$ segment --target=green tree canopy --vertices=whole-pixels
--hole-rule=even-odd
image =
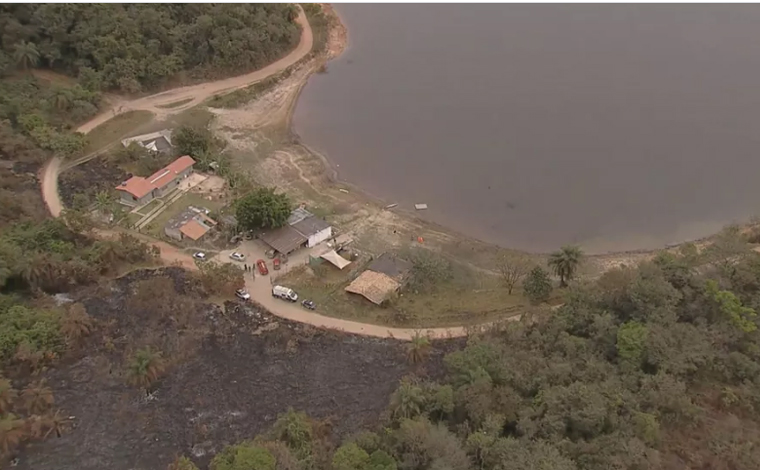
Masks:
[[[244,230],[249,230],[273,228],[283,227],[291,213],[292,207],[289,197],[283,193],[277,193],[274,188],[263,188],[258,188],[237,201],[236,208],[236,217],[238,222],[238,226]]]
[[[545,270],[538,266],[536,266],[527,275],[523,282],[523,291],[525,296],[534,304],[538,304],[548,300],[552,291],[552,284],[548,274]]]
[[[275,470],[276,461],[272,454],[266,449],[248,442],[237,444],[238,445],[228,446],[221,452],[215,456],[210,465],[210,470]]]
[[[338,448],[334,454],[332,461],[332,466],[333,470],[365,470],[369,469],[370,462],[370,458],[369,454],[354,443],[347,443]]]

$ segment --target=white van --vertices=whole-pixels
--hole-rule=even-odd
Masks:
[[[273,287],[272,292],[272,296],[280,298],[284,300],[288,300],[292,302],[296,302],[298,298],[297,294],[292,289],[277,285]]]

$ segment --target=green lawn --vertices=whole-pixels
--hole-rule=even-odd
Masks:
[[[95,128],[87,134],[87,139],[88,143],[83,153],[88,154],[99,150],[111,144],[119,141],[127,137],[138,129],[151,121],[153,117],[153,113],[141,110],[139,111],[129,111],[118,115]]]
[[[350,281],[352,265],[341,271],[331,265],[324,264],[316,270],[317,274],[312,275],[310,270],[304,267],[297,268],[283,276],[281,283],[295,289],[301,297],[317,302],[319,314],[382,325],[420,328],[479,324],[519,314],[529,303],[517,289],[511,296],[500,284],[498,277],[458,267],[459,274],[424,293],[417,293],[405,290],[387,306],[377,306],[362,297],[343,291]],[[363,266],[359,265],[352,268],[361,272]]]
[[[219,210],[222,206],[219,201],[209,201],[203,198],[200,194],[188,192],[171,204],[159,215],[148,224],[142,231],[157,238],[161,238],[164,233],[164,226],[174,217],[183,211],[189,206],[200,207],[204,207],[212,211]]]

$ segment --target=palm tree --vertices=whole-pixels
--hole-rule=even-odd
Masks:
[[[65,89],[59,89],[55,91],[54,100],[54,104],[57,109],[62,111],[68,109],[71,104],[72,97],[69,91]]]
[[[113,195],[107,191],[99,191],[96,195],[95,201],[95,205],[97,210],[103,213],[109,213],[113,205],[114,201]]]
[[[0,415],[9,412],[13,403],[17,397],[17,391],[12,387],[12,383],[7,379],[0,376]]]
[[[2,416],[0,420],[0,448],[2,452],[6,456],[21,443],[25,436],[25,421],[10,413]]]
[[[30,288],[35,289],[41,288],[49,285],[56,276],[58,268],[54,261],[49,255],[43,253],[35,256],[27,261],[21,272],[21,276]]]
[[[33,439],[42,439],[45,433],[46,422],[43,416],[37,415],[33,415],[26,420],[26,425],[29,436]]]
[[[418,364],[424,361],[430,353],[431,346],[429,338],[426,336],[422,336],[419,331],[417,331],[411,341],[407,346],[407,358],[411,364]]]
[[[583,253],[580,247],[568,245],[563,247],[558,251],[551,254],[548,263],[553,272],[560,277],[560,287],[566,287],[568,282],[574,275],[577,268],[580,263]]]
[[[45,386],[45,379],[41,379],[40,381],[28,385],[22,392],[21,397],[24,402],[26,408],[30,414],[41,414],[51,407],[54,402],[53,394],[50,388]]]
[[[424,405],[424,394],[422,388],[411,380],[404,378],[401,382],[398,388],[391,397],[390,407],[393,418],[397,419],[402,418],[413,418],[421,413]]]
[[[56,433],[56,437],[60,438],[65,429],[65,426],[68,421],[67,417],[63,416],[61,410],[57,410],[52,414],[47,415],[43,418],[45,427],[47,427],[47,431],[42,438],[47,438],[50,434],[54,432]]]
[[[93,323],[91,318],[87,313],[83,305],[78,303],[71,306],[62,320],[60,330],[63,335],[70,341],[76,342],[81,338],[88,335],[92,331]]]
[[[160,351],[153,351],[150,347],[146,347],[137,351],[131,362],[129,369],[129,379],[131,383],[146,388],[162,374],[165,369],[165,365]]]
[[[35,44],[26,41],[22,41],[14,45],[14,51],[13,56],[17,63],[21,66],[23,70],[27,70],[31,66],[36,66],[39,62],[40,54]]]

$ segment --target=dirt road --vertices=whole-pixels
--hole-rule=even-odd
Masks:
[[[313,44],[313,38],[312,31],[303,10],[299,7],[300,12],[296,22],[303,28],[299,43],[287,56],[261,69],[251,73],[221,80],[177,88],[131,101],[125,101],[116,99],[111,102],[109,108],[77,129],[78,131],[86,134],[94,128],[123,112],[138,110],[145,110],[153,112],[159,120],[195,106],[215,95],[224,92],[230,92],[250,85],[282,71],[299,61],[310,52]],[[191,100],[181,105],[171,108],[160,107],[184,100]]]
[[[149,110],[160,119],[197,105],[213,95],[245,87],[279,72],[296,63],[311,51],[313,40],[312,32],[302,9],[297,20],[303,29],[299,44],[288,56],[256,72],[227,79],[179,88],[130,101],[115,98],[110,100],[110,108],[76,129],[85,134],[120,113],[135,110]],[[254,299],[278,317],[312,325],[319,328],[327,328],[365,336],[411,340],[417,333],[436,338],[463,337],[468,333],[464,327],[420,329],[393,328],[350,321],[324,316],[304,309],[298,304],[293,304],[271,297],[271,285],[268,278],[255,279],[246,275],[246,287]],[[61,170],[61,160],[57,157],[50,160],[43,169],[41,177],[42,196],[52,216],[59,217],[63,209],[58,190],[58,177]],[[132,234],[159,248],[162,260],[167,264],[178,264],[187,269],[196,270],[197,266],[191,256],[166,243],[142,235]],[[183,105],[171,108],[159,108],[163,105],[183,100],[191,100]],[[106,238],[118,236],[117,231],[98,231],[97,235]]]

